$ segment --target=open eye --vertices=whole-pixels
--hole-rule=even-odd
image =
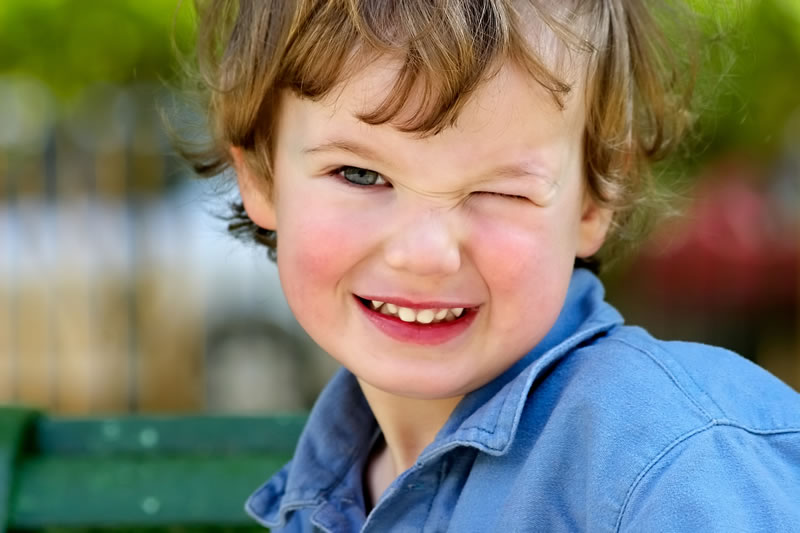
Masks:
[[[387,181],[378,173],[374,171],[357,167],[349,166],[344,166],[335,170],[332,174],[340,176],[349,183],[359,186],[378,186],[387,185]]]

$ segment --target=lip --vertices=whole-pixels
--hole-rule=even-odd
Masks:
[[[453,321],[428,324],[411,323],[403,321],[397,317],[380,313],[362,304],[358,297],[354,295],[354,302],[362,311],[368,320],[386,335],[395,340],[406,343],[422,345],[440,345],[452,340],[464,333],[474,321],[479,309],[475,307],[465,307],[465,314]],[[460,307],[459,305],[434,303],[435,302],[411,302],[400,299],[390,298],[389,302],[399,306],[417,309],[422,308],[447,308]],[[362,297],[369,300],[388,301],[377,298]]]

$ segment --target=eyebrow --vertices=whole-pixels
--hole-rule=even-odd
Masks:
[[[303,155],[310,155],[321,154],[331,152],[345,152],[353,154],[361,158],[373,161],[382,162],[383,158],[378,151],[366,145],[354,141],[342,139],[336,139],[319,144],[302,150]],[[500,179],[516,179],[529,177],[542,178],[547,178],[546,173],[539,172],[535,170],[536,165],[526,161],[516,163],[512,163],[500,165],[489,170],[484,175],[492,177],[485,181]]]
[[[355,142],[347,140],[334,140],[303,149],[302,152],[305,155],[311,155],[330,152],[343,151],[353,154],[365,159],[378,160],[382,159],[377,151],[365,145]]]
[[[513,179],[530,177],[541,178],[548,177],[543,172],[537,171],[526,162],[519,163],[506,164],[495,167],[488,173],[494,179],[498,178],[505,179]]]

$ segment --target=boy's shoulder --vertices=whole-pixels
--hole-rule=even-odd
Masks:
[[[689,342],[657,340],[640,327],[623,326],[615,329],[591,343],[577,348],[574,353],[563,361],[565,376],[570,382],[582,384],[573,391],[580,396],[588,396],[592,402],[599,402],[606,409],[624,409],[628,419],[637,413],[646,420],[679,419],[705,424],[728,424],[755,431],[772,431],[787,428],[800,429],[800,394],[761,367],[735,353],[719,347]]]
[[[530,431],[540,433],[558,446],[580,447],[587,457],[604,457],[613,463],[638,458],[626,465],[631,468],[643,467],[681,442],[697,442],[701,433],[747,436],[758,440],[771,435],[792,434],[798,445],[797,469],[800,476],[800,394],[761,367],[734,353],[722,348],[689,342],[660,341],[639,327],[618,326],[574,347],[537,378],[528,392],[521,424]]]
[[[800,489],[800,395],[762,368],[728,350],[694,343],[659,341],[640,328],[621,326],[578,346],[542,375],[530,390],[515,443],[517,457],[536,471],[535,477],[552,489],[565,486],[583,498],[588,494],[595,504],[584,512],[598,523],[613,524],[614,530],[666,530],[673,531],[707,530],[708,524],[738,524],[748,530],[787,530],[786,525],[800,519],[795,499]]]

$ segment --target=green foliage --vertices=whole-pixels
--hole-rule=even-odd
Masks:
[[[0,3],[0,73],[30,76],[43,81],[62,102],[69,101],[84,88],[98,81],[122,85],[138,81],[171,81],[179,73],[172,38],[183,51],[191,48],[194,13],[190,0],[5,0]],[[786,120],[800,104],[800,2],[793,0],[689,0],[692,6],[700,15],[705,36],[704,61],[699,74],[698,143],[701,160],[735,150],[745,150],[768,157],[780,149]]]
[[[792,114],[800,111],[800,3],[793,0],[757,0],[741,4],[736,11],[709,10],[705,13],[708,21],[717,21],[706,28],[707,44],[699,91],[700,111],[698,128],[701,144],[705,149],[700,155],[704,159],[732,151],[747,152],[756,157],[771,158],[786,141],[784,132],[787,121]],[[720,25],[720,15],[725,19]]]
[[[184,45],[190,37],[192,22],[191,3],[174,0],[35,0],[6,0],[0,3],[0,73],[30,76],[42,80],[59,98],[68,99],[90,84],[97,82],[124,84],[135,81],[152,81],[172,78],[177,73],[171,39],[174,34],[178,45]]]

